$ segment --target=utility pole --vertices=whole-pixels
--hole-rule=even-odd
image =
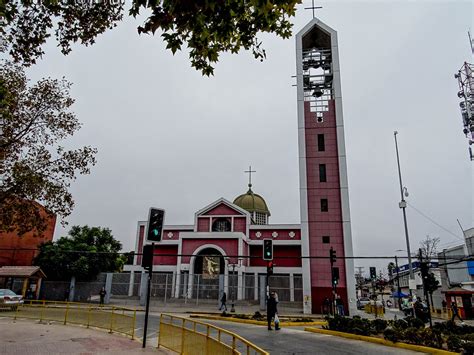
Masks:
[[[406,240],[408,259],[409,269],[409,279],[414,281],[414,275],[412,265],[409,237],[408,230],[406,212],[406,208],[407,204],[404,198],[404,191],[407,196],[408,194],[405,187],[403,187],[402,180],[401,170],[400,165],[398,148],[397,137],[398,131],[394,131],[394,136],[396,148],[397,160],[399,179],[400,186],[401,200],[399,206],[402,210],[403,214],[405,234]],[[409,291],[411,297],[412,295],[412,291],[410,287],[410,281],[409,284]]]
[[[421,248],[420,247],[419,252],[420,269],[422,280],[422,282],[424,294],[427,305],[429,317],[430,328],[432,328],[431,307],[429,298],[427,290],[426,280],[427,280],[429,272],[429,264],[427,261],[423,261],[423,256]]]
[[[397,286],[398,298],[397,296],[398,302],[399,310],[402,310],[401,301],[401,296],[400,298],[401,292],[399,276],[398,258],[396,255],[395,257],[395,262],[396,270]]]

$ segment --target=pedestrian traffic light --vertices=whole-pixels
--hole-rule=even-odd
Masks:
[[[331,263],[335,263],[336,261],[336,252],[331,246],[330,251],[330,261]]]
[[[267,276],[269,276],[273,275],[273,261],[268,261],[267,264]]]
[[[263,242],[263,260],[273,260],[273,240],[271,239],[264,239]]]
[[[155,208],[150,208],[149,213],[147,228],[147,240],[157,242],[161,241],[162,237],[162,232],[164,220],[164,210]]]
[[[376,271],[376,267],[370,267],[370,277],[373,281],[374,280],[377,278]]]
[[[333,267],[332,270],[332,282],[334,286],[337,286],[339,279],[339,268],[337,267]]]
[[[154,245],[148,244],[146,245],[144,245],[143,250],[141,262],[141,266],[146,269],[150,269],[152,267],[153,261],[153,253]]]

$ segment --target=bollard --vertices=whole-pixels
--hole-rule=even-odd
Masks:
[[[132,335],[131,337],[133,341],[134,339],[135,332],[136,320],[136,310],[135,308],[132,320]],[[161,319],[161,314],[160,317]]]
[[[89,306],[88,308],[87,321],[87,328],[89,328],[90,324],[91,308],[93,307]]]
[[[67,321],[68,314],[69,310],[69,302],[67,302],[66,305],[66,309],[64,321],[64,325],[66,325]]]
[[[115,307],[112,307],[112,310],[110,320],[110,329],[109,333],[112,333],[113,331],[112,332],[113,328],[113,321],[114,311]]]

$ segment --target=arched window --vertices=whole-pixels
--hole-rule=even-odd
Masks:
[[[218,218],[213,222],[212,227],[212,231],[215,232],[230,232],[231,230],[231,225],[230,221],[226,218]]]

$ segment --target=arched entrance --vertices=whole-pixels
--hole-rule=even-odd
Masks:
[[[223,253],[216,248],[210,246],[202,249],[192,258],[191,263],[192,274],[190,275],[191,297],[204,302],[207,300],[212,301],[218,300],[224,290],[225,282],[225,259]]]

